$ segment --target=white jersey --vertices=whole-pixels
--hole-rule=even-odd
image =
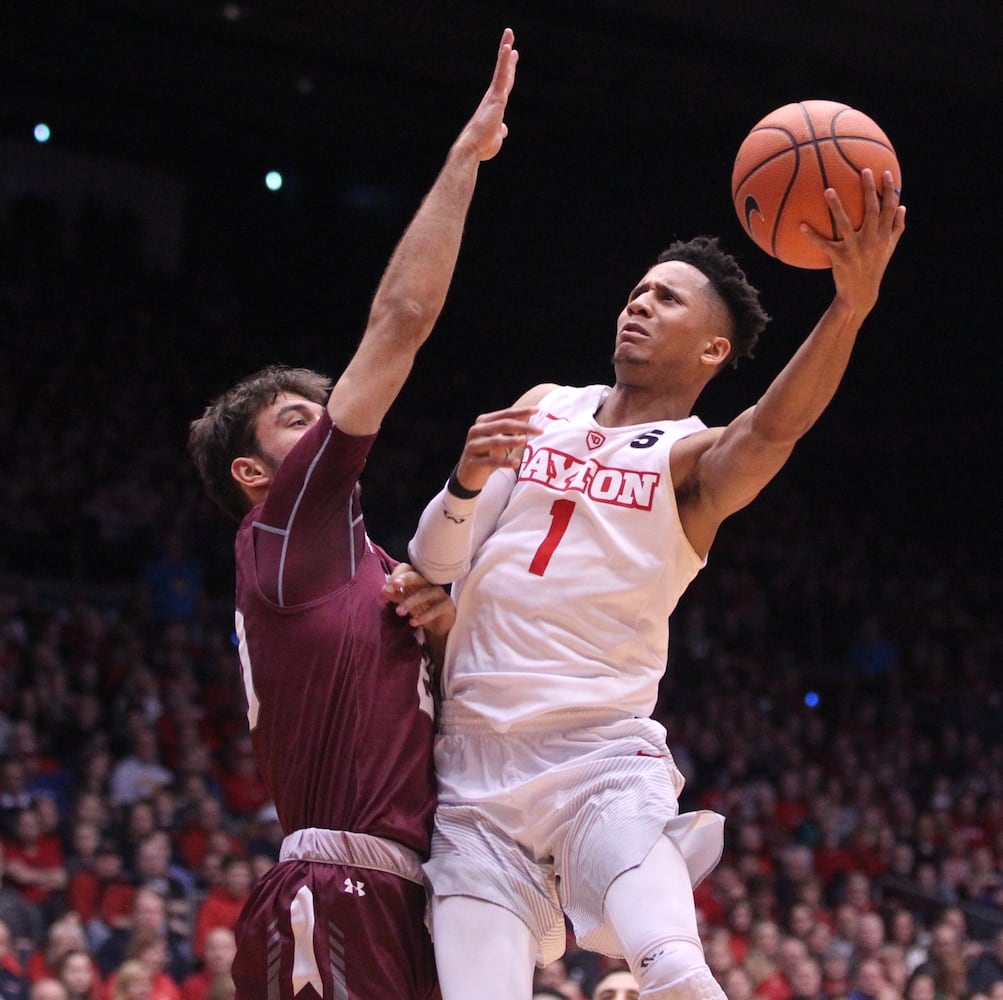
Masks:
[[[486,718],[501,731],[554,710],[589,709],[646,717],[653,711],[667,658],[669,617],[684,589],[706,563],[693,549],[682,531],[669,471],[672,443],[706,427],[698,417],[617,427],[601,427],[594,419],[606,386],[556,388],[541,401],[534,419],[544,430],[527,445],[517,478],[497,519],[483,500],[475,515],[474,536],[479,539],[467,575],[453,585],[458,617],[448,640],[443,679],[443,696]]]

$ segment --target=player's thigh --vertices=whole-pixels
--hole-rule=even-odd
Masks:
[[[432,924],[435,949],[443,1000],[510,1000],[529,996],[532,989],[533,973],[537,951],[537,940],[523,920],[510,910],[491,902],[469,896],[458,895],[432,899]]]
[[[423,887],[389,873],[337,865],[285,862],[278,865],[260,882],[245,907],[237,928],[238,947],[233,969],[237,1000],[293,1000],[309,983],[324,1000],[367,1000],[382,996],[413,1000],[430,1000],[436,996],[434,955],[424,921],[426,899]]]

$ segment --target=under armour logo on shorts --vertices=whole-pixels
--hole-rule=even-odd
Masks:
[[[345,878],[344,883],[345,888],[344,891],[349,894],[355,893],[360,896],[364,896],[366,895],[364,882],[358,881],[354,881],[350,878]]]

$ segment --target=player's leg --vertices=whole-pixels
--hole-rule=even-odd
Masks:
[[[706,963],[698,931],[690,876],[678,847],[667,837],[661,835],[641,865],[618,876],[609,887],[604,902],[605,920],[622,945],[625,957],[640,985],[642,1000],[724,1000],[725,995],[713,977]]]
[[[531,996],[533,972],[538,947],[536,939],[522,920],[504,907],[468,896],[453,895],[433,899],[431,906],[433,940],[442,1000],[510,1000]]]

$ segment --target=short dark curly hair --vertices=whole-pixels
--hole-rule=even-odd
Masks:
[[[742,357],[752,357],[760,335],[770,319],[760,303],[758,290],[751,285],[735,257],[723,250],[717,237],[697,236],[687,241],[676,240],[657,257],[656,264],[677,260],[692,265],[704,274],[727,308],[732,320],[731,342],[732,348],[728,362],[734,368]]]
[[[243,456],[260,454],[256,433],[257,416],[283,393],[291,393],[322,405],[326,403],[332,387],[331,379],[325,375],[306,369],[273,364],[240,381],[209,404],[201,417],[189,424],[188,450],[198,470],[209,497],[231,518],[239,522],[250,507],[249,500],[231,476],[231,466],[234,459]]]

